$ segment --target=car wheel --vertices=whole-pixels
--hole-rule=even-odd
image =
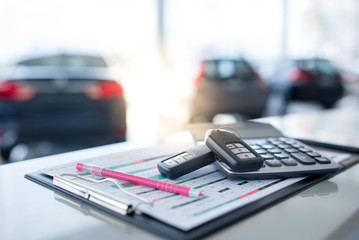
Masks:
[[[8,147],[4,148],[1,148],[0,151],[1,158],[5,161],[8,162],[10,156],[11,150],[12,152],[12,147]]]
[[[321,103],[324,108],[329,109],[334,107],[335,103],[336,102],[332,102],[326,101],[328,102],[323,102]]]

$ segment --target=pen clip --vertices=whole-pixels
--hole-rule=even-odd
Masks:
[[[68,173],[64,173],[59,175],[60,177],[69,176],[75,177],[84,180],[99,183],[107,182],[111,182],[115,184],[121,191],[141,201],[133,207],[138,215],[140,213],[137,208],[141,203],[153,204],[154,203],[150,200],[140,196],[134,193],[132,193],[128,191],[121,186],[116,180],[110,178],[100,179],[102,180],[94,179],[90,178],[81,176],[77,174]],[[81,192],[83,193],[85,198],[89,198],[89,194],[87,189],[84,188]]]

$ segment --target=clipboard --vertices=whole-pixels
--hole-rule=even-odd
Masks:
[[[292,196],[297,193],[310,187],[321,181],[332,177],[328,175],[313,176],[307,177],[258,200],[251,202],[243,207],[238,208],[214,219],[212,219],[189,230],[182,230],[170,225],[163,221],[155,218],[147,214],[140,214],[130,207],[132,206],[125,203],[110,204],[111,200],[102,198],[100,193],[93,192],[89,192],[85,189],[81,189],[77,186],[64,187],[62,184],[68,184],[61,181],[60,177],[54,180],[54,178],[40,172],[26,174],[24,177],[28,179],[50,189],[67,199],[66,202],[74,202],[73,206],[85,206],[76,209],[86,209],[87,214],[92,212],[96,212],[95,217],[108,215],[120,220],[127,222],[140,227],[148,231],[163,237],[171,239],[196,239],[204,237],[212,233],[223,229],[245,218]],[[77,193],[71,190],[71,188],[80,189]]]
[[[66,202],[72,202],[74,206],[80,206],[77,209],[88,214],[94,216],[104,218],[109,215],[118,219],[135,225],[160,236],[170,239],[184,239],[188,240],[201,238],[215,232],[223,229],[243,219],[264,209],[274,205],[292,196],[297,193],[306,189],[330,177],[326,175],[320,176],[314,176],[308,177],[286,188],[280,190],[258,201],[256,201],[216,219],[207,222],[189,231],[183,231],[149,216],[142,214],[137,214],[133,211],[128,211],[128,206],[125,207],[123,212],[116,211],[98,202],[91,201],[53,184],[53,179],[47,175],[36,172],[38,173],[34,173],[26,174],[24,177],[30,180],[54,191],[55,194],[60,194],[63,198],[67,199]],[[89,214],[91,212],[96,212],[96,214]]]

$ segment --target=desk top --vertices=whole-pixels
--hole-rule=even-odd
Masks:
[[[77,208],[70,207],[58,196],[49,190],[24,178],[25,173],[33,172],[43,168],[71,161],[75,158],[85,158],[98,155],[133,149],[138,146],[128,143],[122,143],[73,152],[0,166],[0,239],[7,239],[115,239],[158,239],[161,238],[137,227],[103,213],[84,208],[81,212]],[[336,176],[275,205],[236,223],[208,237],[208,239],[237,239],[239,235],[244,239],[293,239],[358,239],[359,235],[359,165],[356,165],[346,171]]]

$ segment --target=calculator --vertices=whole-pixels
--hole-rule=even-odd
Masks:
[[[247,144],[259,154],[261,155],[264,161],[262,165],[258,170],[242,172],[233,170],[224,160],[215,155],[215,163],[220,172],[230,179],[260,179],[275,178],[292,177],[309,176],[307,175],[333,174],[339,171],[340,166],[337,162],[333,161],[317,152],[316,150],[303,143],[291,138],[280,137],[278,138],[254,139],[248,139],[244,140]]]

